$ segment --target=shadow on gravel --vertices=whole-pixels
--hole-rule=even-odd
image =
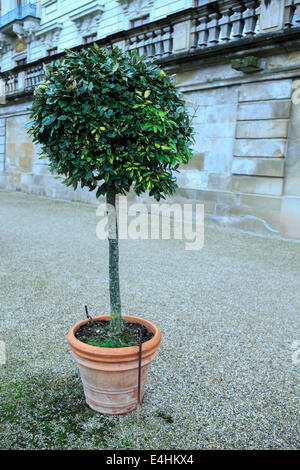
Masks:
[[[88,408],[85,402],[80,378],[74,374],[73,376],[56,378],[52,376],[36,377],[30,377],[26,380],[19,382],[13,382],[9,384],[0,386],[0,449],[106,449],[106,437],[111,433],[114,426],[113,418],[97,414]]]

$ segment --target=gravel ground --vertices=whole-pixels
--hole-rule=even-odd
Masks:
[[[97,219],[94,206],[47,199],[19,193],[0,192],[1,248],[0,268],[1,282],[0,296],[1,310],[0,339],[6,341],[7,363],[0,366],[0,448],[6,449],[299,449],[299,380],[300,364],[292,363],[293,341],[300,341],[299,322],[299,277],[300,243],[231,231],[206,224],[204,248],[200,251],[185,251],[183,240],[121,241],[121,286],[124,313],[146,317],[162,329],[163,342],[151,369],[139,424],[135,412],[124,416],[109,417],[96,414],[86,407],[80,379],[66,343],[66,335],[72,325],[83,318],[85,303],[93,315],[106,313],[108,309],[107,242],[98,240],[95,234]]]

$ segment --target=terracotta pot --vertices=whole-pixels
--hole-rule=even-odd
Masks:
[[[134,346],[119,348],[104,348],[88,345],[78,340],[75,336],[75,332],[83,325],[89,321],[86,319],[76,324],[70,331],[68,335],[68,343],[72,354],[78,365],[83,384],[87,404],[95,411],[106,414],[122,414],[130,412],[137,408],[138,403],[138,354],[139,350],[138,346]],[[141,400],[143,396],[150,364],[156,354],[161,341],[161,334],[158,328],[154,324],[147,320],[137,317],[124,315],[122,317],[125,321],[142,324],[155,335],[151,339],[142,344],[141,383]],[[110,316],[106,315],[93,318],[99,320],[109,320]]]

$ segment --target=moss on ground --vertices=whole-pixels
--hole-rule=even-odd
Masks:
[[[112,433],[114,425],[110,417],[100,415],[89,409],[85,403],[82,387],[79,377],[74,376],[61,379],[31,377],[21,382],[14,382],[0,386],[0,437],[0,449],[76,449],[80,448],[95,449],[107,449],[106,437]]]

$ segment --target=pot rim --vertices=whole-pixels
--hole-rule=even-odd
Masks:
[[[76,331],[83,325],[87,323],[90,319],[86,319],[79,322],[72,327],[68,334],[68,343],[72,352],[83,358],[98,362],[126,362],[133,361],[138,359],[139,347],[137,346],[130,346],[118,348],[106,348],[89,345],[78,340],[75,336]],[[138,323],[143,325],[154,334],[153,338],[143,343],[142,344],[142,357],[143,359],[155,353],[161,342],[161,333],[157,326],[148,320],[136,316],[126,315],[122,315],[123,320],[133,323]],[[103,315],[92,318],[96,320],[109,320],[111,315]]]

